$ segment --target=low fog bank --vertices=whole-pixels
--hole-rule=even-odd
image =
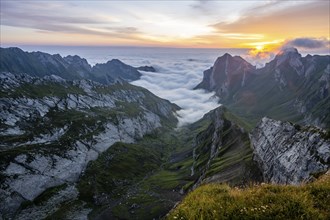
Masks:
[[[179,119],[179,126],[197,121],[199,119],[206,113],[219,106],[218,99],[214,97],[214,93],[210,93],[202,90],[192,90],[196,85],[201,82],[203,75],[203,71],[211,66],[201,63],[199,65],[192,61],[186,61],[190,64],[183,63],[178,65],[163,67],[165,66],[152,65],[159,71],[155,73],[140,71],[142,75],[141,79],[133,82],[132,84],[146,88],[158,96],[168,100],[180,106],[183,110],[178,111]]]

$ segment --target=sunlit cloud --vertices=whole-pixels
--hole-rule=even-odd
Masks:
[[[240,19],[234,22],[220,22],[213,25],[213,27],[219,30],[219,32],[226,33],[260,34],[264,36],[263,41],[273,41],[278,39],[295,38],[311,33],[315,36],[321,37],[324,36],[329,36],[329,11],[330,1],[302,1],[298,2],[284,1],[277,1],[277,2],[266,4],[246,11],[246,13],[241,15]],[[244,43],[255,43],[253,42],[244,42],[235,42],[241,45]]]
[[[245,59],[258,67],[262,67],[266,63],[273,59],[274,57],[284,49],[293,47],[298,49],[300,53],[306,54],[311,53],[325,54],[329,54],[330,50],[330,40],[325,38],[310,38],[306,37],[302,38],[299,38],[283,40],[278,40],[263,42],[256,42],[244,44],[251,48],[246,55],[242,55]]]
[[[237,33],[218,33],[218,35],[229,39],[233,39],[246,40],[259,40],[264,38],[264,35],[262,34],[253,34]]]
[[[267,41],[248,43],[244,44],[244,46],[251,48],[248,52],[247,54],[243,55],[244,60],[245,59],[249,62],[258,67],[262,67],[268,62],[274,58],[275,56],[279,51],[285,41],[283,40],[275,40],[271,41]]]

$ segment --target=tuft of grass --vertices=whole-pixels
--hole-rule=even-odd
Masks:
[[[187,219],[191,220],[196,219],[330,219],[330,175],[326,174],[314,183],[304,184],[299,186],[279,185],[264,184],[247,188],[232,188],[224,184],[210,184],[201,186],[187,196],[182,203],[169,213],[166,219]]]

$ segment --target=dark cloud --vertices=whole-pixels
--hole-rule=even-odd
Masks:
[[[284,46],[285,47],[296,47],[308,49],[316,49],[329,47],[330,43],[329,40],[325,39],[311,38],[297,38],[287,42]]]
[[[212,1],[210,0],[197,0],[196,2],[190,5],[193,9],[198,11],[202,13],[203,14],[209,14],[214,8],[212,4]]]

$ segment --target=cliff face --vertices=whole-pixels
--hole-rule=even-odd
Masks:
[[[272,183],[289,184],[298,184],[302,182],[308,181],[313,179],[313,175],[317,175],[321,173],[325,173],[329,168],[330,162],[330,140],[325,138],[325,131],[316,128],[308,127],[302,127],[286,122],[277,121],[267,118],[263,118],[256,128],[251,133],[250,138],[254,153],[254,158],[258,163],[263,173],[264,179]]]
[[[147,134],[164,125],[175,126],[177,120],[174,114],[178,107],[165,100],[161,99],[144,89],[125,83],[106,86],[87,80],[68,81],[56,76],[47,76],[43,78],[33,77],[23,74],[0,73],[1,94],[0,101],[0,135],[1,139],[0,148],[0,211],[4,217],[11,217],[24,201],[32,201],[47,189],[65,184],[67,185],[61,191],[66,197],[76,197],[77,193],[74,184],[86,167],[88,162],[97,158],[99,154],[103,152],[116,142],[131,143]]]

